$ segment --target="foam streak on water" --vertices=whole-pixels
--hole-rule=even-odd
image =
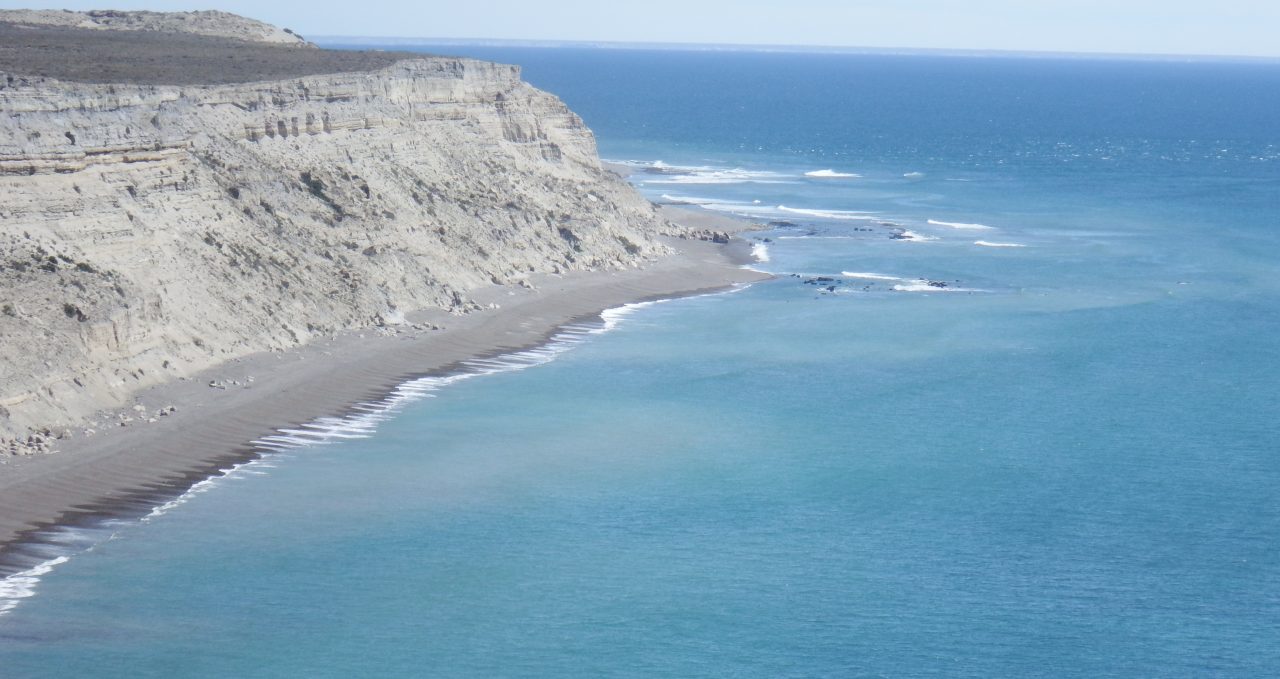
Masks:
[[[927,224],[938,226],[942,226],[960,230],[994,230],[995,227],[982,224],[972,223],[949,222],[929,219]]]
[[[806,172],[804,176],[815,178],[858,178],[862,176],[855,173],[838,172],[831,169],[825,169],[814,171]]]

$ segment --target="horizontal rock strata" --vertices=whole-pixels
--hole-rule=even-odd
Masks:
[[[189,375],[227,360],[265,350],[280,350],[346,329],[401,322],[405,313],[424,308],[473,309],[468,292],[491,284],[520,285],[532,274],[633,266],[666,252],[655,236],[676,230],[623,181],[600,168],[592,134],[560,100],[523,83],[516,67],[452,58],[400,59],[373,72],[352,72],[223,85],[78,83],[0,72],[0,329],[0,439],[35,442],[38,449],[95,410],[121,406],[140,388]]]

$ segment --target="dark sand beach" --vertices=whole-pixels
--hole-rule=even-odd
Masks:
[[[497,286],[476,292],[475,298],[489,308],[457,317],[440,311],[409,314],[409,323],[437,325],[443,330],[399,330],[351,332],[285,352],[267,352],[219,366],[195,377],[144,391],[134,400],[151,412],[174,405],[176,411],[153,422],[138,421],[67,441],[56,454],[0,460],[0,575],[15,572],[31,565],[30,549],[51,526],[84,524],[112,516],[137,516],[224,469],[259,456],[249,444],[283,427],[296,426],[322,416],[349,413],[353,404],[380,400],[399,384],[422,375],[447,373],[461,361],[540,345],[565,324],[632,302],[697,294],[761,280],[768,276],[742,267],[750,260],[748,244],[736,239],[726,246],[704,241],[671,240],[677,253],[638,269],[545,276],[533,281],[535,290]],[[745,225],[725,217],[667,206],[666,215],[696,228],[724,230]]]

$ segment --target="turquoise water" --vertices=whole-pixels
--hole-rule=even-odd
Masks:
[[[1280,663],[1280,424],[1280,319],[1275,278],[1280,251],[1280,131],[1272,120],[1280,92],[1280,66],[817,55],[710,54],[475,48],[475,55],[523,63],[528,79],[563,96],[598,133],[603,155],[635,166],[634,182],[649,196],[779,222],[759,238],[779,279],[736,292],[645,306],[528,368],[439,385],[434,397],[401,403],[371,437],[291,450],[236,472],[143,524],[117,525],[114,537],[54,568],[0,620],[0,677],[717,676],[1272,676]],[[860,177],[806,177],[819,169]]]

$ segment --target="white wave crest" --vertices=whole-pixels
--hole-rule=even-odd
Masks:
[[[27,570],[13,574],[0,580],[0,616],[5,615],[18,605],[21,600],[34,596],[41,577],[52,571],[55,567],[69,561],[69,556],[58,556],[37,565]]]
[[[776,236],[773,240],[865,240],[865,238],[850,236],[806,235],[801,236]]]
[[[730,204],[730,202],[710,198],[706,198],[668,194],[661,194],[661,199],[674,203],[702,206],[704,205],[725,204]]]
[[[854,173],[850,173],[838,172],[831,169],[823,169],[804,173],[804,176],[814,178],[860,178],[862,175]]]
[[[925,242],[939,240],[935,237],[931,236],[926,236],[910,230],[903,230],[895,234],[895,240],[913,242]]]
[[[1007,248],[1022,248],[1027,246],[1019,243],[997,242],[985,241],[983,240],[974,241],[974,245],[986,247]]]
[[[776,209],[740,201],[722,200],[670,194],[661,194],[661,199],[673,204],[692,206],[707,210],[729,214],[740,217],[754,219],[773,219],[779,217]]]
[[[750,170],[743,168],[731,168],[704,166],[670,166],[658,160],[646,167],[636,179],[645,184],[699,184],[703,185],[726,184],[759,183],[769,184],[790,183],[785,175],[770,171]]]
[[[610,159],[602,158],[601,161],[609,164],[640,168],[647,167],[653,167],[664,163],[660,160],[646,160],[624,159]]]
[[[951,222],[929,219],[928,224],[936,226],[942,226],[962,230],[995,230],[995,228],[987,225],[974,223],[965,223]]]
[[[949,285],[944,287],[932,284],[928,281],[924,279],[918,279],[913,281],[901,284],[894,285],[891,289],[896,292],[915,292],[936,293],[959,292],[985,292],[984,290],[973,288],[954,287]]]
[[[661,199],[675,204],[690,205],[749,218],[777,220],[793,219],[799,216],[837,221],[878,221],[882,220],[874,212],[864,211],[794,208],[783,205],[773,206],[761,205],[758,200],[749,202],[708,198],[667,193],[660,195]]]
[[[749,202],[702,197],[672,193],[662,193],[659,198],[668,203],[693,206],[708,210],[730,214],[743,218],[782,221],[795,220],[798,216],[819,220],[862,222],[873,222],[881,226],[898,227],[896,222],[887,221],[878,212],[846,210],[798,208],[781,205],[774,206],[762,205],[758,199]],[[854,239],[863,237],[843,235],[809,235],[778,236],[779,239],[819,238],[842,239]],[[915,239],[922,240],[934,239],[916,234]]]
[[[767,245],[763,243],[756,243],[752,245],[751,256],[759,263],[769,262],[770,258],[769,249]]]
[[[747,202],[706,198],[669,194],[662,194],[661,198],[669,202],[682,205],[690,205],[713,211],[721,212],[747,218],[768,219],[773,219],[785,216],[776,209],[778,208],[760,205],[759,201]]]
[[[251,442],[253,449],[265,456],[236,466],[194,484],[178,497],[157,506],[139,520],[144,523],[154,520],[229,479],[261,474],[273,467],[268,461],[278,454],[333,443],[340,440],[366,437],[374,433],[379,425],[409,404],[427,398],[435,398],[439,390],[453,383],[483,375],[522,370],[547,363],[595,335],[613,330],[623,318],[639,309],[671,300],[663,299],[628,304],[600,312],[601,323],[579,323],[564,326],[543,345],[498,356],[461,361],[459,373],[414,379],[398,386],[383,400],[354,404],[348,416],[319,418],[295,427],[279,428],[277,432]],[[23,600],[35,595],[41,578],[74,556],[109,538],[120,527],[128,524],[120,519],[106,519],[101,524],[85,528],[60,526],[50,530],[49,538],[36,544],[41,553],[63,552],[28,569],[0,579],[0,616],[7,614]]]
[[[778,205],[777,210],[784,213],[801,215],[823,219],[858,221],[876,221],[875,213],[864,211],[832,210],[793,208],[782,205]]]
[[[842,276],[849,278],[872,280],[895,281],[904,281],[908,279],[896,276],[874,273],[858,272],[842,271]]]
[[[909,179],[917,179],[922,178],[926,176],[923,172],[914,171],[912,172],[903,173],[903,177]]]

